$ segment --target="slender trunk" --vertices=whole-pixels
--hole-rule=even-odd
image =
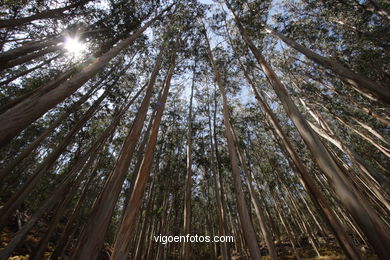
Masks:
[[[287,223],[283,217],[283,214],[279,203],[276,199],[275,196],[271,190],[271,194],[275,203],[275,208],[282,224],[286,231],[292,246],[294,253],[298,260],[300,259],[299,255],[297,251],[297,240],[288,222]]]
[[[235,138],[238,156],[245,175],[245,179],[250,195],[252,203],[255,209],[256,215],[258,219],[260,228],[267,246],[271,260],[277,260],[278,258],[276,249],[273,241],[273,237],[266,223],[264,214],[262,210],[261,204],[256,192],[252,183],[252,179],[251,172],[248,168],[246,161],[240,147],[239,148],[237,137],[234,128],[231,129]]]
[[[58,257],[60,257],[66,248],[67,239],[71,236],[73,226],[76,219],[80,213],[81,207],[84,200],[83,197],[85,198],[87,194],[87,188],[89,184],[92,180],[92,176],[91,176],[80,198],[70,219],[67,223],[62,236],[56,248],[51,257],[52,260],[57,260]],[[101,135],[100,140],[109,139],[113,134],[123,115],[134,102],[145,88],[146,85],[140,89],[129,102],[120,109],[118,110],[120,111],[113,119],[111,123],[105,130]],[[94,145],[101,141],[97,141],[90,147],[94,147]],[[95,170],[94,174],[98,173]]]
[[[359,120],[354,117],[352,117],[352,121],[353,120],[356,122],[363,128],[380,140],[388,145],[390,145],[390,141],[389,139],[385,137],[370,126],[367,124]]]
[[[16,59],[29,53],[43,49],[59,43],[62,41],[62,37],[57,37],[57,38],[49,40],[42,40],[31,42],[21,46],[7,51],[0,54],[1,63],[3,63]]]
[[[214,186],[216,199],[217,209],[216,208],[219,225],[219,230],[221,235],[224,236],[228,235],[227,233],[226,214],[226,210],[223,206],[223,201],[222,203],[223,197],[222,193],[223,191],[222,186],[219,169],[217,168],[216,163],[215,149],[214,145],[213,136],[216,137],[214,134],[215,132],[215,126],[214,129],[214,133],[213,133],[211,125],[210,102],[210,100],[208,100],[207,112],[208,114],[209,137],[210,147],[210,159],[211,169],[213,173],[214,181]],[[226,242],[222,242],[221,248],[222,260],[226,260],[230,259],[228,251],[228,247]]]
[[[147,245],[147,249],[144,254],[143,257],[143,259],[154,259],[154,256],[155,250],[153,247],[154,242],[153,235],[155,235],[156,223],[155,225],[156,220],[157,219],[153,217],[152,222],[148,231],[148,235],[147,239],[148,241]]]
[[[104,236],[108,227],[109,223],[129,167],[140,134],[144,123],[155,83],[162,61],[163,49],[158,56],[151,75],[144,98],[141,104],[130,131],[124,143],[115,166],[110,174],[102,191],[95,202],[90,215],[92,216],[87,223],[85,228],[78,241],[78,243],[73,253],[72,259],[96,259],[100,249],[104,241]],[[88,239],[92,236],[95,239]]]
[[[389,182],[385,177],[378,174],[375,170],[368,166],[364,160],[352,150],[346,146],[339,140],[338,140],[336,136],[331,137],[327,132],[310,123],[309,123],[312,128],[318,135],[322,137],[326,140],[333,144],[350,158],[353,163],[356,164],[363,177],[363,179],[367,181],[370,185],[369,189],[373,191],[381,202],[385,205],[388,210],[390,210],[390,205],[383,196],[382,192],[379,190],[381,186],[385,190],[388,194],[390,189]]]
[[[121,219],[123,219],[124,214],[131,196],[137,176],[137,174],[141,166],[144,153],[145,149],[150,133],[155,116],[155,112],[151,117],[146,128],[143,138],[140,144],[137,152],[136,163],[132,172],[131,180],[128,182],[130,182],[130,186],[127,192],[126,191],[127,195],[123,204],[123,208],[122,215]]]
[[[65,251],[67,247],[66,246],[72,235],[75,231],[75,223],[78,217],[80,216],[82,208],[85,202],[90,187],[98,172],[96,166],[100,163],[97,163],[94,169],[82,191],[79,199],[78,200],[70,217],[66,223],[65,227],[63,230],[59,240],[56,244],[55,249],[51,255],[49,260],[58,260],[58,258],[62,256]]]
[[[168,202],[169,189],[167,189],[163,200],[163,205],[162,207],[163,211],[162,215],[161,224],[160,228],[161,228],[160,233],[162,234],[166,234],[167,228],[168,216],[169,200]],[[163,255],[163,244],[159,242],[157,250],[156,260],[161,260]],[[167,186],[168,188],[170,187],[169,182]]]
[[[281,241],[281,234],[278,226],[276,222],[275,224],[275,220],[273,216],[274,215],[272,215],[268,205],[267,204],[263,198],[260,202],[261,202],[263,207],[265,210],[266,216],[269,221],[273,231],[272,233],[276,235],[276,240],[275,245],[276,244]],[[259,192],[261,191],[258,188]]]
[[[149,194],[146,205],[143,218],[144,219],[141,230],[140,236],[139,236],[137,245],[134,259],[145,259],[142,257],[144,253],[144,247],[147,234],[147,228],[149,228],[149,222],[151,217],[152,216],[148,215],[150,213],[153,201],[153,195],[154,189],[153,191],[154,186],[152,181],[149,190]]]
[[[335,117],[338,120],[345,126],[350,129],[355,133],[365,140],[371,144],[386,156],[389,158],[390,158],[390,150],[374,140],[369,136],[362,132],[358,130],[354,127],[350,125],[344,120],[340,117],[332,113]]]
[[[151,132],[145,152],[144,158],[137,176],[133,191],[120,226],[117,235],[114,245],[113,253],[110,259],[115,260],[122,260],[126,259],[132,235],[134,232],[134,225],[144,192],[147,181],[149,177],[152,165],[154,152],[157,141],[158,133],[160,124],[164,110],[170,86],[170,82],[174,72],[175,66],[176,53],[174,53],[172,59],[168,73],[165,82],[164,90],[157,109]]]
[[[208,49],[208,57],[211,64],[214,75],[221,94],[222,100],[224,121],[225,127],[225,133],[227,138],[230,161],[232,169],[232,173],[234,182],[235,192],[237,204],[240,220],[242,227],[245,239],[250,252],[251,258],[255,260],[260,260],[261,258],[260,250],[257,241],[256,235],[253,227],[250,221],[250,217],[243,193],[243,189],[241,181],[240,170],[238,164],[238,159],[237,154],[235,150],[235,144],[231,126],[229,112],[226,95],[223,82],[220,74],[215,64],[210,45],[208,41],[207,35],[205,35],[207,43]]]
[[[47,200],[43,204],[31,217],[25,225],[16,233],[12,239],[7,245],[7,247],[0,251],[0,260],[4,260],[8,259],[17,246],[18,246],[28,233],[35,224],[43,214],[51,209],[63,195],[65,193],[68,186],[69,182],[65,181],[57,189],[55,193]]]
[[[319,250],[317,241],[316,241],[314,233],[312,229],[308,224],[307,226],[308,221],[305,216],[299,208],[294,198],[286,187],[286,185],[282,178],[281,177],[283,187],[285,191],[285,194],[287,194],[287,197],[291,203],[296,212],[296,214],[301,223],[308,236],[313,248],[316,252],[319,257],[321,256]],[[287,202],[285,202],[286,204],[287,206]]]
[[[321,234],[325,236],[327,234],[326,230],[325,230],[323,225],[321,225],[319,220],[318,220],[316,215],[314,213],[312,209],[311,205],[309,205],[307,199],[303,196],[302,192],[300,192],[294,185],[295,191],[298,195],[299,193],[300,200],[303,201],[303,202],[311,217],[315,224],[316,224],[317,228],[321,233]]]
[[[192,184],[192,126],[192,122],[193,118],[192,113],[193,95],[194,93],[195,77],[196,61],[193,67],[193,73],[190,97],[188,119],[187,142],[187,148],[186,146],[187,153],[186,178],[185,187],[184,210],[183,216],[184,220],[183,227],[183,235],[189,234],[191,230],[191,206]],[[191,255],[191,244],[184,241],[182,249],[182,260],[189,260]]]
[[[304,107],[315,120],[321,126],[322,130],[317,127],[309,122],[310,125],[313,129],[318,135],[324,138],[333,144],[350,158],[353,163],[357,166],[359,170],[365,178],[370,178],[378,185],[382,185],[388,192],[389,188],[389,182],[383,174],[377,171],[367,162],[362,158],[349,146],[344,144],[338,137],[328,123],[322,116],[319,112],[314,110],[310,103],[306,103],[302,98],[299,99]],[[298,85],[295,86],[299,89]]]
[[[58,85],[63,83],[77,71],[77,68],[73,68],[59,75],[54,79],[45,85],[44,86],[40,86],[29,91],[9,101],[5,104],[0,107],[0,115],[1,115],[6,112],[10,109],[16,106],[20,103],[24,101],[28,100],[29,97],[34,96],[39,96],[45,94],[45,93],[50,91],[56,87]]]

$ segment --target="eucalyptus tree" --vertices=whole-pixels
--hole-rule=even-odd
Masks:
[[[3,16],[0,22],[0,163],[0,195],[1,259],[28,254],[31,259],[101,259],[230,259],[234,258],[259,259],[268,254],[271,259],[283,258],[288,254],[299,259],[308,253],[319,256],[341,248],[350,259],[363,259],[368,254],[356,248],[366,247],[382,259],[388,259],[389,223],[389,167],[388,68],[389,36],[388,3],[384,1],[318,1],[232,0],[228,1],[166,0],[161,1],[121,0],[34,1],[5,1],[0,9]],[[160,235],[234,236],[234,242],[210,243],[159,243],[154,239]]]

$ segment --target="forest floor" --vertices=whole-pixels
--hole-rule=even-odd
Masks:
[[[343,260],[348,258],[342,253],[335,240],[328,238],[328,243],[320,245],[323,246],[319,249],[320,257],[316,252],[308,243],[301,243],[304,245],[296,249],[298,254],[299,258],[296,257],[290,243],[283,241],[279,243],[276,243],[276,247],[281,260],[293,260],[297,259],[302,260]],[[7,260],[27,260],[35,247],[39,244],[40,236],[38,230],[33,228],[21,246],[14,252],[14,255]],[[14,224],[6,227],[0,234],[0,251],[5,248],[18,229],[18,226],[15,222]],[[111,249],[106,244],[98,260],[108,260]],[[378,259],[371,251],[367,251],[363,253],[366,260],[374,260]],[[243,260],[250,259],[246,256],[238,255],[233,252],[232,256],[232,260]],[[49,259],[53,249],[50,244],[45,253],[44,260]],[[271,258],[267,254],[267,250],[263,247],[261,250],[263,260],[268,260]],[[46,224],[41,222],[39,225],[45,226]]]
[[[299,258],[296,257],[290,243],[286,242],[277,243],[276,245],[279,257],[280,260],[346,260],[348,259],[338,246],[335,239],[329,239],[328,243],[320,245],[323,247],[319,248],[320,257],[316,252],[310,245],[311,244],[306,244],[302,247],[296,248]],[[369,250],[368,251],[364,246],[365,250],[362,254],[365,260],[378,260],[379,258]],[[262,260],[269,260],[271,259],[267,254],[266,249],[262,248],[262,255],[266,255],[262,257]],[[245,260],[250,258],[248,257],[241,257],[237,256],[236,258],[233,258],[233,260]]]

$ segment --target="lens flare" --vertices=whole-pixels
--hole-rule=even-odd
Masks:
[[[65,37],[64,47],[67,51],[69,55],[75,57],[75,58],[79,58],[86,50],[86,45],[78,40],[77,38]]]

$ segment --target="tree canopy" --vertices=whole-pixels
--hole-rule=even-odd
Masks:
[[[390,259],[390,2],[382,0],[331,0],[327,1],[295,0],[43,0],[22,1],[4,0],[0,8],[0,259],[184,259],[314,259],[319,256],[334,259]],[[211,241],[183,242],[161,241],[165,236],[211,237]],[[217,241],[216,237],[233,239],[229,241]]]

